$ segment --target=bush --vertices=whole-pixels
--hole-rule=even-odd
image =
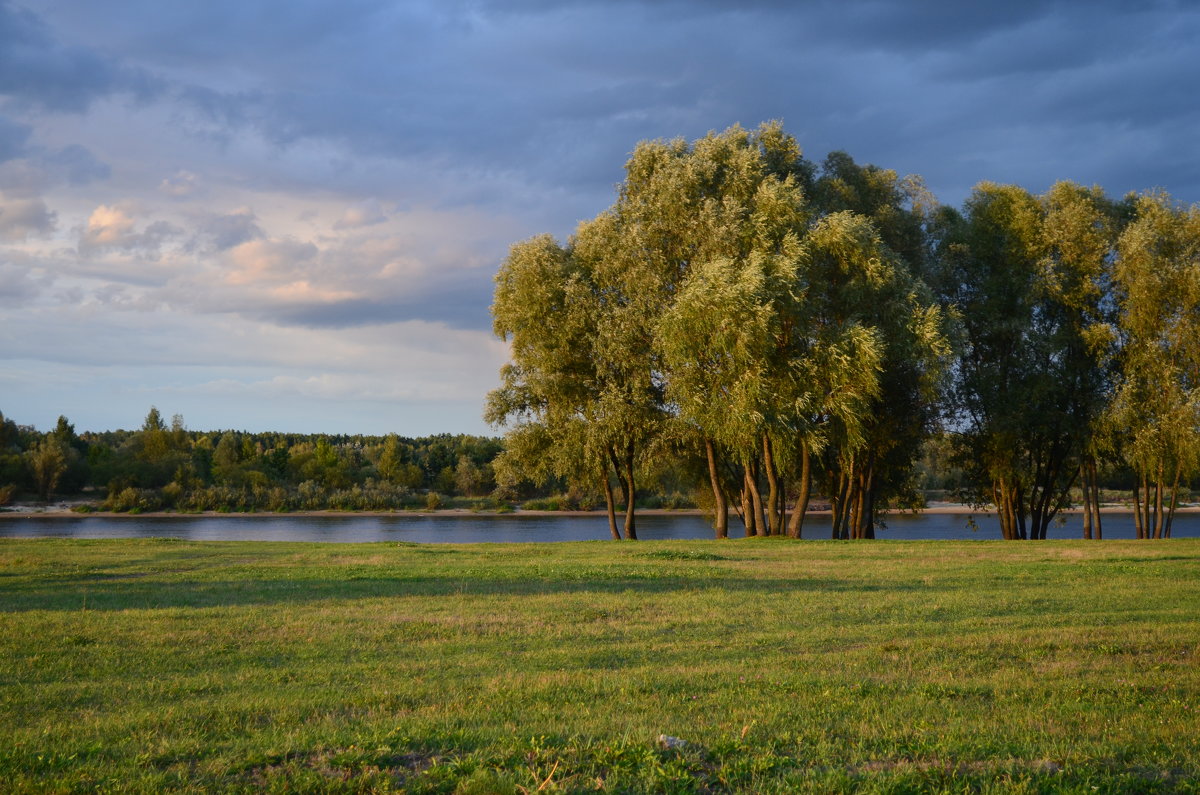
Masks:
[[[426,509],[432,511],[440,509],[443,504],[442,498],[437,491],[429,491],[426,497],[425,504]]]
[[[161,493],[163,502],[166,506],[171,507],[177,506],[185,491],[179,482],[173,481],[162,488]]]
[[[158,496],[153,490],[140,490],[132,487],[128,487],[118,492],[111,492],[102,505],[105,510],[116,512],[139,513],[158,509],[161,504]]]
[[[564,499],[555,495],[554,497],[536,498],[525,501],[522,506],[524,510],[549,511],[561,511],[566,509]]]

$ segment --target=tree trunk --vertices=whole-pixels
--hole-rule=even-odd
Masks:
[[[802,537],[803,524],[809,501],[811,487],[810,452],[805,440],[801,445],[801,468],[799,492],[789,523],[788,532],[789,537],[798,539]]]
[[[751,537],[755,535],[756,527],[754,522],[753,507],[750,496],[749,479],[749,473],[748,468],[743,468],[743,480],[740,500],[742,508],[742,519],[744,524],[746,537]]]
[[[781,498],[778,479],[774,463],[772,447],[769,436],[764,433],[762,441],[764,466],[768,484],[768,496],[766,505],[768,534],[772,536],[781,534],[781,528],[779,523],[778,508]]]
[[[862,519],[863,523],[863,538],[875,540],[873,476],[873,463],[867,470],[864,476],[863,495],[862,499],[863,505]]]
[[[1080,473],[1081,485],[1083,496],[1083,539],[1090,540],[1093,538],[1093,513],[1091,497],[1090,481],[1087,460],[1085,459],[1080,466]]]
[[[1023,491],[1019,485],[1013,489],[1012,506],[1012,510],[1015,515],[1017,535],[1019,539],[1024,540],[1028,539],[1026,524],[1026,517],[1024,508]]]
[[[1154,539],[1162,539],[1164,514],[1163,513],[1163,475],[1162,468],[1160,465],[1155,485],[1155,492]]]
[[[843,540],[854,539],[854,510],[857,496],[855,468],[852,464],[845,476],[845,489],[843,499],[843,507],[841,513],[841,526],[838,537]]]
[[[1163,538],[1171,538],[1171,529],[1177,506],[1179,486],[1182,470],[1181,465],[1177,464],[1173,483],[1171,488],[1169,509],[1164,528]]]
[[[712,489],[714,494],[715,532],[718,539],[728,538],[728,504],[723,490],[720,485],[720,480],[717,467],[713,442],[705,438],[705,448]]]
[[[1102,540],[1102,522],[1100,508],[1100,495],[1098,483],[1098,470],[1096,462],[1093,457],[1090,461],[1090,467],[1092,490],[1092,498],[1094,507],[1095,519],[1095,540]]]
[[[767,530],[764,521],[762,497],[758,485],[758,479],[757,462],[752,459],[747,468],[747,483],[750,493],[754,517],[755,536],[767,536]]]
[[[625,535],[628,540],[637,540],[635,524],[635,503],[636,493],[634,469],[634,450],[631,443],[627,449],[625,464],[625,480],[627,484],[627,495],[625,529]]]
[[[778,481],[778,500],[776,508],[777,515],[775,520],[775,524],[777,529],[776,535],[782,536],[785,532],[787,519],[787,498],[790,485],[783,475],[777,475]]]
[[[997,510],[1001,525],[1002,537],[1006,540],[1014,540],[1018,538],[1016,518],[1016,513],[1013,506],[1013,489],[1005,480],[999,480],[994,488],[995,498],[997,502]]]
[[[1141,498],[1141,494],[1138,481],[1135,476],[1133,489],[1135,526],[1136,539],[1144,539],[1144,527]]]
[[[606,465],[601,481],[606,502],[607,516],[610,532],[614,540],[621,540],[622,536],[617,526],[615,512],[614,497],[611,483],[610,483]]]
[[[832,520],[831,539],[836,540],[844,539],[843,531],[847,504],[848,481],[845,471],[839,469],[837,477],[836,493],[831,496]],[[832,470],[829,474],[829,483],[833,484]]]
[[[857,540],[865,538],[864,530],[865,526],[863,513],[864,505],[864,492],[862,480],[862,472],[854,474],[854,494],[851,511],[851,526],[850,537]]]

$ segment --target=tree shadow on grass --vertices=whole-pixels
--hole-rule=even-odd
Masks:
[[[627,576],[572,578],[462,575],[324,578],[179,579],[170,581],[133,574],[98,574],[0,584],[0,613],[16,613],[37,610],[98,610],[102,611],[280,605],[395,598],[454,596],[536,596],[582,594],[665,594],[674,592],[713,590],[761,594],[769,590],[774,597],[813,592],[863,592],[876,589],[875,584],[826,578],[800,578],[785,581],[721,575],[715,572],[699,572],[693,575]],[[906,586],[897,584],[891,588],[908,590]]]

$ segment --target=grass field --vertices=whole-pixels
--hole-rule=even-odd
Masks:
[[[493,792],[787,792],[794,791],[1199,792],[1200,783],[1200,542],[797,542],[765,540],[457,546],[296,544],[127,540],[7,540],[0,543],[0,782],[17,791],[163,790]],[[677,749],[658,746],[661,733],[687,742]]]

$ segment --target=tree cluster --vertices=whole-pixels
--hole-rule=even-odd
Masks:
[[[612,536],[619,539],[614,483],[625,503],[624,536],[636,539],[634,506],[639,480],[666,456],[682,460],[708,482],[716,535],[727,536],[730,510],[741,518],[747,535],[800,535],[813,493],[832,507],[835,538],[871,538],[884,510],[918,503],[914,474],[934,430],[950,440],[945,461],[963,472],[962,494],[976,504],[995,504],[1005,538],[1042,538],[1077,486],[1084,499],[1087,537],[1100,537],[1099,484],[1102,469],[1132,469],[1139,537],[1168,537],[1181,486],[1195,476],[1200,383],[1200,215],[1156,192],[1113,202],[1100,190],[1061,182],[1039,197],[1015,186],[980,183],[961,209],[939,206],[919,181],[835,153],[814,165],[778,123],[748,131],[737,127],[699,139],[643,142],[633,151],[613,206],[580,226],[564,245],[545,235],[515,244],[495,277],[494,330],[511,343],[512,357],[488,400],[486,418],[506,429],[505,450],[494,463],[500,484],[554,477],[604,493]]]
[[[495,487],[491,463],[502,447],[498,439],[449,434],[413,439],[396,436],[313,435],[227,431],[203,432],[188,430],[177,414],[169,425],[156,408],[151,408],[140,430],[77,434],[72,423],[62,416],[54,430],[43,434],[0,417],[0,505],[25,492],[45,501],[55,494],[98,493],[102,508],[121,511],[168,509],[184,511],[317,510],[384,510],[438,506],[451,497],[486,503]]]

